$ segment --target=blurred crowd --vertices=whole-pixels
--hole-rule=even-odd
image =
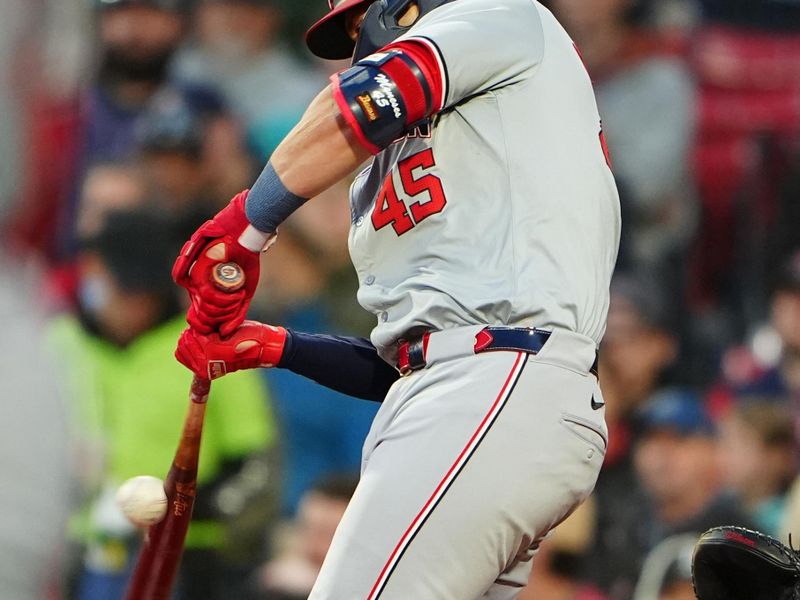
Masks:
[[[0,588],[5,599],[106,599],[120,598],[142,537],[115,507],[114,491],[128,476],[164,476],[178,438],[191,375],[171,358],[188,301],[171,282],[170,266],[185,238],[253,179],[331,73],[347,65],[314,60],[301,46],[303,26],[328,9],[325,0],[0,0],[0,355],[0,490]],[[800,201],[800,0],[549,0],[545,2],[572,35],[592,76],[623,207],[623,237],[600,364],[611,441],[595,494],[540,547],[525,600],[684,600],[693,598],[689,568],[692,546],[700,532],[722,523],[748,526],[782,538],[800,531]],[[175,598],[182,600],[306,598],[342,513],[357,483],[361,446],[378,406],[331,392],[293,374],[275,369],[240,373],[213,384],[201,457],[198,499]],[[356,279],[346,252],[350,216],[344,183],[308,204],[281,227],[280,240],[262,263],[262,284],[252,307],[253,318],[305,331],[367,335],[373,320],[355,302]]]

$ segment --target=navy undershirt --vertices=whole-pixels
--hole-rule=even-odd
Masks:
[[[376,349],[368,339],[303,333],[287,330],[286,342],[281,360],[277,366],[311,379],[324,386],[339,392],[362,399],[381,402],[385,397],[390,387],[399,377],[398,371],[383,360],[378,354]]]

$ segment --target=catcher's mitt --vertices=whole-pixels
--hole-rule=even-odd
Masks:
[[[692,560],[692,578],[696,596],[700,600],[800,600],[800,558],[799,553],[767,535],[739,527],[717,527],[708,531],[701,536],[695,547]]]

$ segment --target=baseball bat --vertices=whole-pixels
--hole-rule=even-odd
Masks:
[[[189,407],[176,453],[165,482],[165,490],[167,498],[167,513],[163,519],[148,529],[127,589],[125,600],[169,600],[183,553],[185,537],[190,523],[195,500],[198,462],[206,405],[210,389],[210,381],[194,376],[191,386]],[[216,265],[212,275],[215,285],[224,291],[232,292],[241,288],[244,283],[244,275],[240,267],[233,262]]]

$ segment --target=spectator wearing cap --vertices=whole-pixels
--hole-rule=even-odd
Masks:
[[[280,38],[280,31],[284,21],[284,12],[278,0],[200,0],[196,11],[193,43],[179,54],[175,66],[175,73],[179,80],[213,86],[222,93],[238,118],[245,124],[248,139],[260,162],[270,155],[280,141],[299,120],[304,109],[319,90],[325,80],[305,63],[296,58]]]
[[[72,537],[84,547],[77,599],[105,600],[122,596],[141,536],[120,513],[114,501],[115,491],[124,480],[140,474],[163,478],[174,453],[184,415],[189,380],[173,357],[175,341],[185,325],[169,268],[176,248],[165,220],[146,210],[107,213],[99,228],[82,242],[79,258],[80,315],[59,317],[50,326],[51,345],[60,357],[75,422],[89,451],[102,451],[81,460],[85,473],[87,503],[72,521]],[[213,600],[240,596],[244,576],[258,560],[265,530],[278,500],[280,478],[272,462],[277,433],[258,376],[245,374],[214,386],[209,402],[199,469],[198,496],[179,577],[180,600]]]
[[[745,513],[735,497],[723,491],[723,474],[718,458],[717,428],[698,396],[691,392],[677,388],[663,391],[655,395],[638,415],[639,437],[634,453],[635,468],[644,493],[648,499],[651,518],[644,524],[645,540],[650,547],[667,537],[678,533],[693,532],[701,533],[712,527],[722,525],[738,525],[752,527],[752,521]]]
[[[699,534],[713,526],[731,524],[752,527],[752,522],[740,507],[735,497],[723,492],[715,425],[696,394],[679,388],[668,388],[653,395],[637,413],[636,418],[638,434],[633,453],[636,479],[615,506],[615,510],[629,515],[628,519],[618,519],[613,526],[597,534],[615,542],[605,542],[614,553],[609,557],[592,553],[590,563],[599,561],[607,572],[606,580],[611,582],[609,596],[614,600],[631,600],[645,557],[649,551],[666,538],[683,533]]]
[[[734,525],[753,528],[754,524],[735,496],[724,490],[716,426],[700,399],[695,393],[680,388],[672,388],[656,394],[638,414],[639,438],[634,453],[634,463],[644,501],[643,517],[632,536],[640,545],[632,548],[630,559],[640,567],[642,558],[659,543],[668,538],[680,534],[699,535],[713,526]]]
[[[190,96],[175,88],[168,88],[161,90],[152,98],[137,125],[138,161],[159,199],[160,209],[181,224],[190,233],[211,216],[229,199],[232,190],[243,187],[252,175],[252,162],[246,150],[242,133],[239,126],[225,108],[220,97],[210,94],[204,97]]]
[[[603,382],[610,445],[594,493],[597,505],[597,532],[585,568],[585,577],[599,585],[613,600],[629,598],[636,580],[638,563],[629,559],[631,550],[639,542],[630,538],[637,530],[638,522],[642,517],[639,505],[631,501],[631,495],[638,488],[632,457],[636,431],[633,425],[633,415],[658,389],[669,382],[669,371],[678,353],[678,343],[670,304],[657,283],[643,276],[619,275],[612,280],[607,328],[600,355],[600,378]]]

